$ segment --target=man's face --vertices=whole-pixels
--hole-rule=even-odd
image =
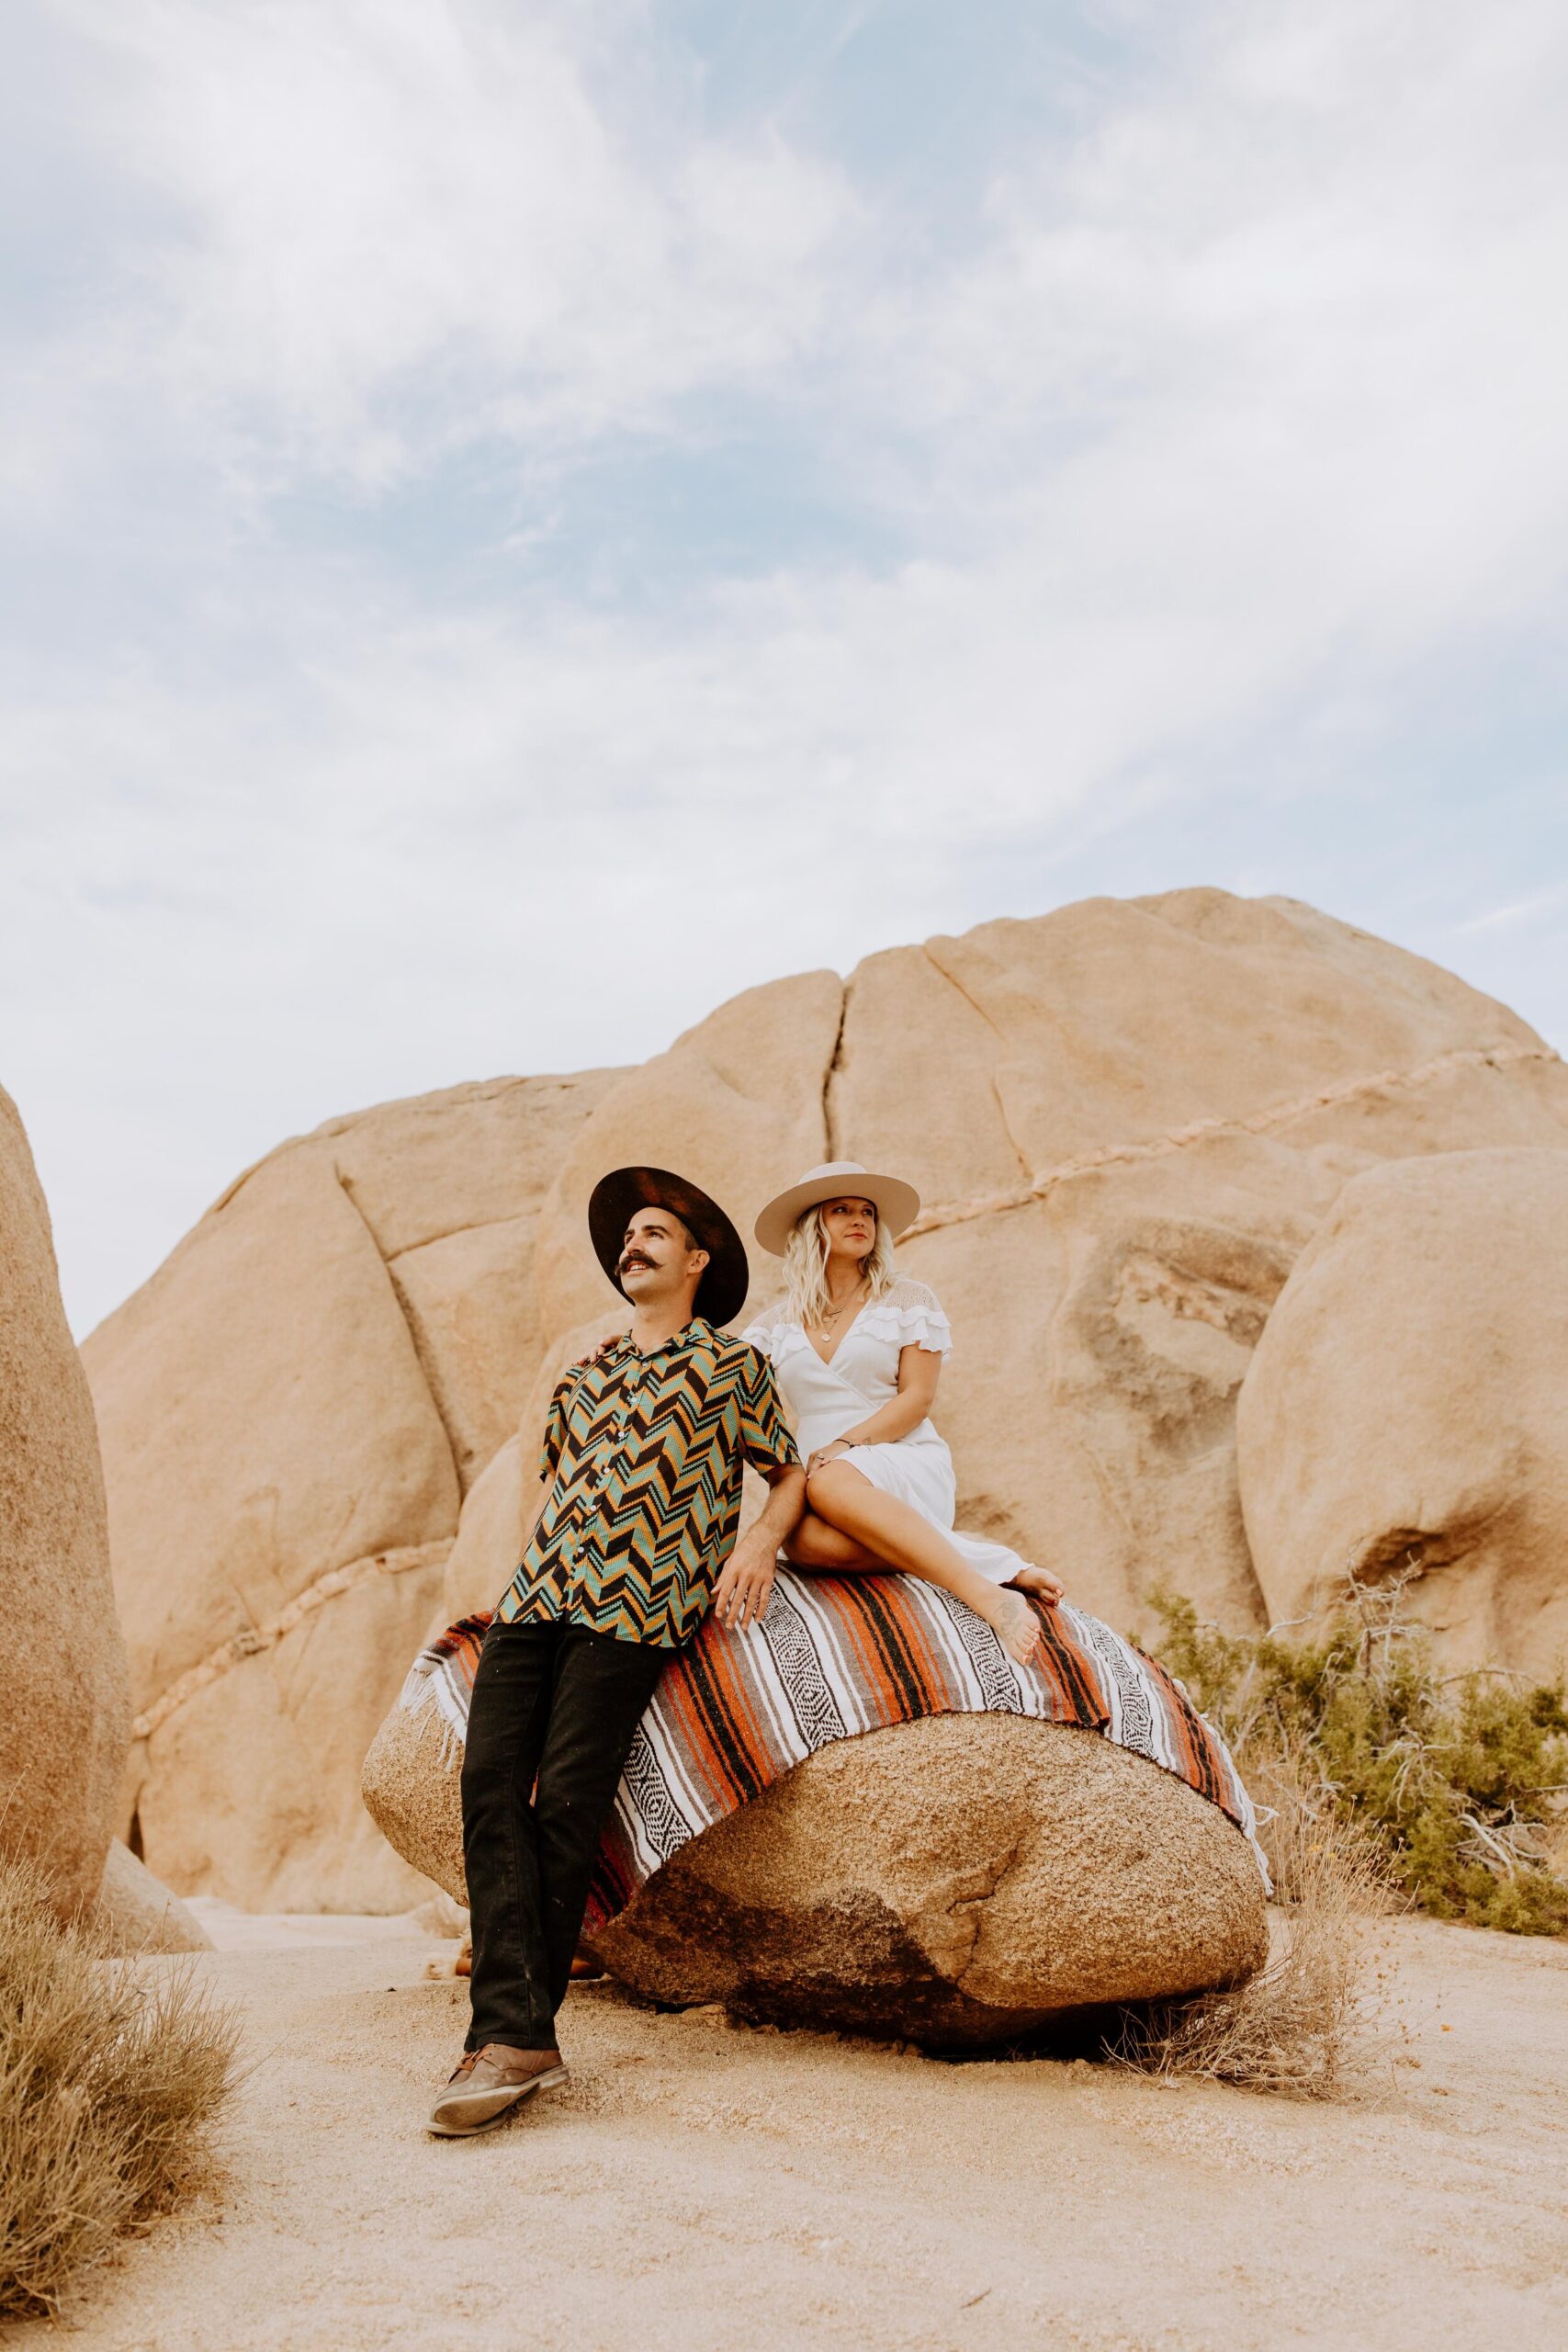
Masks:
[[[707,1252],[694,1247],[683,1226],[670,1211],[656,1205],[637,1210],[626,1227],[618,1270],[623,1291],[637,1306],[661,1304],[689,1287],[694,1289],[708,1261]]]

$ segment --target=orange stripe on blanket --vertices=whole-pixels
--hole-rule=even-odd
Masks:
[[[1140,1648],[1137,1653],[1149,1677],[1166,1701],[1172,1729],[1180,1756],[1182,1775],[1202,1796],[1231,1810],[1230,1781],[1234,1767],[1227,1772],[1228,1758],[1216,1733],[1192,1704],[1181,1684],[1156,1660]]]
[[[1091,1658],[1069,1635],[1056,1612],[1036,1601],[1032,1604],[1041,1621],[1043,1639],[1030,1668],[1051,1687],[1056,1702],[1056,1720],[1104,1726],[1110,1713]]]
[[[827,1598],[840,1614],[842,1632],[854,1650],[857,1666],[885,1723],[908,1721],[950,1703],[947,1680],[931,1650],[925,1650],[922,1674],[911,1612],[901,1603],[889,1577],[821,1578],[818,1583],[833,1588]]]
[[[726,1810],[759,1793],[776,1774],[771,1761],[772,1746],[735,1652],[709,1637],[711,1616],[683,1655],[680,1675],[667,1674],[660,1687],[668,1713],[685,1730],[688,1769],[699,1770]]]

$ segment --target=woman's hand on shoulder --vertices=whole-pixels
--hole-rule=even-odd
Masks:
[[[574,1368],[584,1368],[596,1362],[626,1334],[620,1331],[613,1331],[602,1337],[588,1352],[577,1359]]]

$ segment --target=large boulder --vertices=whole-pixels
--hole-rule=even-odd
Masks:
[[[621,1310],[587,1243],[586,1200],[604,1170],[636,1158],[681,1166],[728,1204],[745,1231],[760,1201],[818,1159],[849,1156],[908,1175],[927,1204],[899,1256],[942,1295],[957,1334],[936,1415],[956,1454],[963,1521],[1055,1569],[1097,1615],[1151,1631],[1150,1591],[1174,1585],[1236,1630],[1268,1618],[1243,1527],[1235,1464],[1235,1397],[1265,1321],[1298,1256],[1348,1180],[1388,1160],[1486,1146],[1568,1147],[1568,1070],[1517,1016],[1431,965],[1295,903],[1196,889],[1128,902],[1101,899],[869,957],[849,978],[812,972],[748,990],[636,1070],[468,1087],[337,1122],[254,1170],[85,1349],[104,1430],[117,1566],[144,1726],[121,1826],[140,1804],[142,1846],[163,1877],[243,1901],[404,1905],[409,1880],[355,1818],[355,1766],[423,1631],[461,1609],[492,1605],[515,1564],[515,1521],[552,1380]],[[346,1571],[360,1597],[276,1630]],[[775,1262],[753,1258],[753,1308],[777,1285]],[[337,1670],[355,1605],[354,1675]],[[242,1836],[223,1811],[248,1791]]]
[[[1267,1927],[1260,1872],[1242,1835],[1219,1809],[1158,1766],[1089,1732],[998,1713],[939,1715],[834,1742],[678,1850],[592,1939],[615,1976],[645,1996],[678,2005],[719,2002],[741,2018],[829,2027],[947,2047],[989,2043],[1114,2003],[1192,1992],[1241,1981],[1267,1956]],[[389,1835],[457,1902],[466,1902],[457,1758],[434,1709],[392,1714],[366,1759],[365,1797]]]
[[[1384,1591],[1396,1583],[1403,1613],[1430,1628],[1451,1668],[1495,1663],[1550,1679],[1568,1664],[1568,1150],[1500,1149],[1448,1154],[1379,1167],[1348,1184],[1297,1263],[1268,1322],[1241,1390],[1238,1416],[1240,1491],[1254,1561],[1273,1619],[1310,1622],[1349,1600],[1352,1583]]]
[[[44,1863],[65,1915],[92,1901],[102,1875],[130,1724],[126,1657],[110,1583],[104,1493],[92,1403],[62,1305],[48,1213],[21,1122],[8,1095],[0,1090],[0,1845]]]
[[[342,1120],[277,1150],[232,1186],[155,1275],[85,1343],[108,1471],[113,1571],[130,1652],[137,1736],[119,1823],[167,1884],[254,1908],[400,1910],[424,1890],[366,1821],[355,1790],[363,1751],[434,1616],[464,1493],[515,1424],[541,1350],[531,1283],[534,1226],[568,1139],[606,1081],[593,1077],[479,1085]]]

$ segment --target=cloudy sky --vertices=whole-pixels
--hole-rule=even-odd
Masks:
[[[1303,897],[1453,967],[1568,1046],[1568,18],[1556,0],[12,0],[0,112],[0,561],[6,616],[0,738],[0,1070],[32,1132],[79,1330],[141,1281],[232,1173],[283,1136],[358,1104],[477,1077],[642,1057],[740,986],[1003,914],[1200,881]]]

